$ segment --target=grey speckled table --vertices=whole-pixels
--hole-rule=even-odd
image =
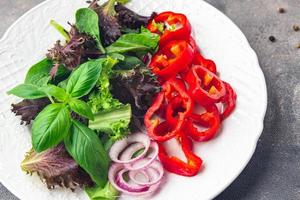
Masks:
[[[261,66],[265,74],[268,90],[268,108],[265,120],[265,127],[254,156],[244,171],[216,200],[272,200],[300,200],[300,49],[296,49],[297,43],[300,43],[300,32],[294,32],[292,28],[293,24],[300,24],[300,0],[206,0],[223,12],[235,22],[241,29],[258,55]],[[9,25],[26,11],[38,3],[42,2],[42,0],[0,0],[0,35],[2,35]],[[17,199],[0,184],[0,200],[13,200]],[[276,43],[271,43],[268,39],[269,35],[274,35],[277,39]],[[286,8],[286,13],[280,14],[276,11],[280,7]]]

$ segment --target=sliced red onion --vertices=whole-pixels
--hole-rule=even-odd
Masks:
[[[143,186],[136,184],[130,184],[126,182],[123,178],[123,174],[129,170],[124,169],[124,166],[121,164],[115,163],[117,164],[114,164],[110,167],[108,177],[111,184],[119,191],[124,193],[125,194],[138,196],[143,195],[147,195],[152,193],[158,188],[159,184],[159,183],[149,186]]]
[[[147,153],[150,146],[150,142],[151,142],[148,136],[144,134],[138,133],[133,134],[129,135],[129,137],[123,140],[115,142],[113,146],[111,148],[109,154],[111,160],[117,163],[128,164],[136,161],[144,157],[146,153]],[[126,147],[131,148],[136,148],[136,146],[128,146],[135,143],[139,143],[143,144],[144,148],[144,151],[138,156],[137,157],[126,160],[123,160],[119,159],[120,154],[123,152]],[[128,150],[128,152],[131,152],[133,150]]]
[[[144,146],[142,143],[134,143],[124,150],[120,157],[120,160],[124,161],[132,159],[134,154],[135,153],[145,147]]]
[[[125,167],[130,170],[137,170],[142,169],[150,165],[157,157],[159,149],[157,143],[152,141],[151,143],[148,151],[152,150],[147,156],[147,158],[141,159],[131,163],[127,164],[125,164]]]
[[[123,170],[119,171],[117,175],[115,180],[116,180],[117,185],[124,190],[128,192],[144,192],[148,190],[149,190],[149,186],[143,186],[133,183],[135,184],[130,184],[130,183],[125,181],[123,175],[127,172],[129,171],[126,169],[121,169]],[[148,175],[147,178],[149,179]]]
[[[149,137],[145,134],[141,133],[137,133],[131,135],[127,138],[123,140],[116,142],[111,148],[109,153],[110,157],[115,163],[110,167],[108,177],[111,184],[119,191],[125,193],[123,194],[138,196],[146,196],[150,195],[155,192],[158,188],[162,178],[164,174],[164,170],[157,158],[158,153],[159,149],[157,143],[153,141],[150,141]],[[135,157],[134,156],[135,153],[144,148],[143,152],[139,155]],[[127,182],[124,178],[124,175],[128,175],[125,173],[128,173],[129,180]],[[142,174],[142,177],[138,176]]]
[[[152,162],[151,165],[146,168],[141,170],[129,171],[129,178],[135,183],[139,185],[146,186],[150,186],[159,183],[163,177],[164,173],[164,171],[163,167],[159,161],[157,160],[156,160]],[[139,173],[143,173],[142,172],[147,174],[148,179],[150,179],[150,181],[148,182],[144,182],[137,179],[136,177]]]

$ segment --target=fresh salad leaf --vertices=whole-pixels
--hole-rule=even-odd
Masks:
[[[85,190],[88,195],[90,199],[91,200],[116,200],[118,198],[119,194],[118,190],[116,190],[108,181],[103,189],[103,187],[94,186],[93,188],[85,188]]]
[[[113,87],[111,91],[114,97],[118,99],[125,104],[130,103],[132,107],[133,113],[136,117],[142,117],[151,105],[153,101],[153,99],[160,90],[160,85],[157,79],[154,74],[153,74],[146,68],[137,67],[137,68],[130,70],[119,70],[115,71],[114,77],[111,81]]]
[[[143,63],[143,61],[138,58],[134,56],[125,56],[123,61],[118,62],[114,68],[116,70],[128,70],[133,69],[139,67],[145,67],[145,63]]]
[[[94,120],[94,116],[91,109],[86,102],[76,99],[71,99],[69,103],[71,110],[78,114],[91,120]]]
[[[95,114],[95,118],[93,121],[89,121],[89,128],[108,134],[110,138],[114,139],[112,140],[117,140],[121,139],[125,137],[129,134],[129,125],[131,118],[131,106],[129,105],[126,105],[122,106],[118,107],[120,108],[115,108],[101,112]]]
[[[105,53],[105,49],[103,47],[101,43],[100,36],[99,25],[99,21],[97,13],[91,9],[87,8],[80,8],[76,13],[76,26],[78,29],[80,33],[84,33],[89,35],[93,38],[94,38],[96,42],[99,49],[103,53]]]
[[[42,98],[48,96],[42,91],[41,91],[39,87],[35,85],[29,84],[21,84],[19,85],[7,92],[7,94],[11,95],[11,94],[21,98],[28,99],[37,99]]]
[[[91,42],[92,40],[94,43],[94,39],[93,39],[89,36],[85,34],[81,34],[76,27],[72,25],[71,27],[70,34],[70,41],[63,45],[62,46],[61,41],[57,41],[53,48],[49,49],[46,57],[54,61],[54,65],[52,70],[51,71],[52,76],[55,75],[56,70],[57,66],[62,65],[71,70],[75,68],[87,58],[85,57],[89,58],[89,56],[87,56],[87,51],[93,50],[94,48],[87,47],[86,44]]]
[[[147,32],[144,32],[140,33],[131,33],[122,35],[117,41],[106,48],[107,53],[119,53],[136,52],[140,51],[147,52],[154,51],[158,45],[159,40],[160,38],[158,34]]]
[[[50,23],[51,27],[52,26],[65,38],[66,42],[69,42],[70,40],[70,36],[68,31],[66,31],[64,27],[63,27],[54,20],[51,20]]]
[[[71,74],[69,79],[67,83],[66,90],[72,97],[80,98],[81,97],[88,94],[93,88],[97,82],[99,78],[102,69],[102,65],[105,60],[106,59],[99,59],[95,60],[91,60],[79,66],[77,70],[76,70]]]
[[[48,83],[50,79],[50,71],[53,65],[53,62],[50,60],[46,58],[47,59],[44,59],[32,66],[27,73],[25,80],[25,84],[30,84],[40,86],[44,85]]]
[[[147,25],[151,18],[153,18],[155,14],[151,14],[153,15],[151,17],[138,15],[138,14],[131,10],[121,4],[119,4],[115,6],[116,12],[117,12],[118,20],[122,27],[124,27],[134,29],[139,29],[139,28]]]
[[[118,21],[116,14],[115,7],[116,0],[109,0],[101,6],[98,5],[97,2],[93,2],[90,6],[91,9],[95,10],[99,17],[99,23],[101,35],[101,38],[105,47],[116,41],[121,35],[121,26]]]
[[[48,105],[43,111],[42,110],[36,118],[33,123],[32,130],[32,142],[34,150],[38,152],[41,152],[47,149],[55,146],[59,144],[68,134],[71,122],[70,113],[67,107],[64,104],[58,103]]]
[[[109,56],[110,57],[116,60],[120,61],[124,61],[125,57],[124,55],[117,53],[113,53],[109,54]]]
[[[46,183],[48,188],[51,189],[58,186],[69,188],[73,190],[77,187],[83,187],[87,186],[89,187],[93,185],[93,182],[89,176],[72,158],[67,152],[63,144],[60,145],[42,152],[38,153],[32,149],[26,155],[25,159],[22,161],[21,166],[22,170],[30,174],[37,173],[40,177]]]
[[[18,116],[21,116],[21,124],[25,123],[26,125],[30,124],[31,121],[35,119],[39,112],[41,112],[45,107],[51,103],[47,98],[40,98],[42,99],[28,100],[26,99],[16,104],[12,104],[12,109],[10,110]]]
[[[89,95],[89,101],[88,103],[92,109],[93,113],[117,107],[119,107],[121,104],[118,100],[113,98],[111,93],[110,90],[111,86],[110,83],[110,79],[113,72],[112,69],[118,61],[110,57],[108,57],[103,64],[102,71],[96,85],[97,89]]]
[[[69,96],[64,89],[54,85],[49,85],[42,87],[40,90],[44,92],[49,96],[52,96],[60,102],[64,102],[68,101],[69,97],[70,98]]]
[[[95,183],[101,187],[104,187],[107,181],[107,176],[109,164],[109,160],[107,152],[105,151],[101,142],[95,132],[88,128],[84,125],[77,121],[73,121],[71,128],[71,134],[65,140],[66,149],[75,160],[91,177]]]

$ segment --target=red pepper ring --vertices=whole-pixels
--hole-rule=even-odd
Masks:
[[[164,167],[167,171],[180,175],[189,177],[197,175],[200,170],[202,165],[202,159],[195,154],[194,155],[193,148],[193,144],[190,138],[181,133],[179,137],[181,143],[182,149],[187,159],[187,163],[174,156],[168,156],[168,155],[165,148],[162,143],[159,143],[159,152],[158,156]]]
[[[149,67],[152,71],[155,74],[166,81],[167,80],[176,76],[178,73],[187,69],[192,62],[194,51],[192,48],[186,41],[182,40],[174,40],[169,43],[163,48],[156,53],[153,57],[149,65]]]
[[[201,54],[198,46],[197,45],[195,40],[193,39],[195,38],[190,37],[190,39],[189,43],[194,50],[195,52],[192,64],[195,65],[201,65],[201,66],[206,68],[210,71],[215,74],[217,73],[217,68],[215,62],[209,59],[204,58]]]
[[[147,29],[154,33],[161,35],[159,43],[160,47],[164,46],[168,43],[173,40],[184,40],[188,41],[191,33],[191,26],[186,16],[182,14],[178,13],[170,12],[163,12],[158,15],[152,20],[150,22],[147,26]]]
[[[177,96],[172,99],[167,106],[166,110],[165,115],[166,120],[169,124],[174,125],[178,122],[179,113],[185,112],[187,110],[191,110],[189,111],[190,113],[192,109],[190,108],[186,108],[186,106],[181,98]]]
[[[225,104],[225,109],[221,115],[220,116],[221,120],[223,120],[227,118],[234,110],[236,105],[237,96],[235,92],[229,83],[225,82],[223,82],[224,85],[226,89],[226,95],[221,99],[221,103],[222,102],[224,106]]]
[[[193,102],[183,87],[181,82],[176,79],[172,79],[163,84],[163,89],[158,95],[154,101],[152,105],[148,110],[145,116],[144,121],[148,134],[151,138],[157,141],[161,142],[166,141],[177,136],[182,127],[183,127],[185,118],[192,112]],[[177,118],[175,123],[170,123],[166,121],[161,122],[161,119],[158,117],[154,120],[155,115],[160,115],[161,118],[163,118],[166,111],[166,107],[168,102],[175,97],[180,97],[184,105],[185,111],[176,113]]]
[[[195,101],[201,105],[205,107],[205,106],[220,102],[222,97],[224,97],[226,93],[226,90],[222,80],[220,80],[218,76],[211,72],[207,69],[199,65],[194,65],[184,78],[188,84],[189,86],[188,92],[194,100]]]
[[[217,69],[216,65],[213,60],[206,59],[199,53],[195,53],[193,61],[194,66],[195,65],[200,65],[215,74],[217,73]]]
[[[193,140],[200,142],[207,141],[208,141],[214,137],[219,129],[221,123],[217,107],[214,105],[208,107],[206,112],[202,114],[192,114],[186,122],[185,131],[185,133],[191,136]],[[204,127],[208,128],[209,129],[203,131],[199,131],[197,127],[194,126],[198,124]]]

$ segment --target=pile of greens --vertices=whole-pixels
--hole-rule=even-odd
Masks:
[[[76,23],[71,25],[70,32],[56,22],[52,20],[50,24],[61,33],[66,41],[57,41],[53,48],[49,49],[45,58],[30,68],[23,83],[10,90],[8,93],[25,99],[17,104],[12,104],[12,111],[17,115],[21,116],[22,123],[28,124],[32,123],[32,148],[27,154],[21,165],[22,169],[31,174],[35,172],[44,180],[49,188],[53,188],[58,185],[74,190],[77,186],[84,188],[91,199],[115,199],[119,193],[107,182],[107,175],[110,162],[107,151],[114,142],[127,136],[136,128],[135,121],[140,119],[149,107],[155,94],[160,90],[159,85],[155,77],[146,67],[143,58],[156,51],[160,37],[143,28],[151,18],[141,16],[123,6],[126,1],[122,0],[110,0],[102,5],[98,5],[97,1],[90,2],[89,8],[82,8],[76,11]]]

